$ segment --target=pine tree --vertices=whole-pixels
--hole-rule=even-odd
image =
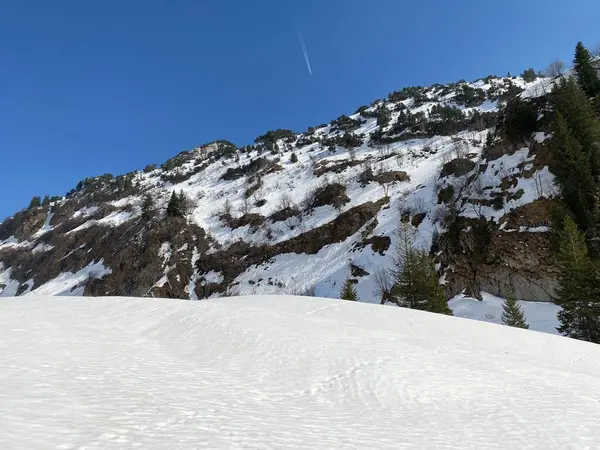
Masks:
[[[578,42],[575,52],[574,63],[574,67],[578,82],[582,89],[584,90],[588,97],[595,97],[600,91],[600,80],[596,71],[592,63],[592,56],[588,49],[584,46],[582,42]]]
[[[154,203],[152,198],[150,194],[146,194],[143,199],[142,210],[142,218],[148,221],[152,218],[152,211],[154,207]]]
[[[561,112],[557,111],[554,129],[553,149],[555,158],[552,166],[552,170],[560,187],[563,199],[573,213],[579,225],[584,229],[591,227],[594,223],[593,211],[595,207],[595,185],[591,170],[590,159],[584,152],[580,143],[573,135],[566,121]]]
[[[179,200],[179,206],[181,213],[182,217],[186,215],[188,211],[188,199],[186,195],[184,194],[183,190],[181,190],[178,198]]]
[[[584,152],[589,156],[592,174],[597,180],[600,176],[600,150],[597,145],[600,140],[600,124],[596,118],[593,107],[583,91],[573,79],[563,80],[554,88],[551,97],[552,103],[556,111],[561,113],[566,121],[570,131],[575,139],[579,142]]]
[[[38,196],[34,196],[31,200],[29,206],[29,208],[32,208],[41,206],[41,198]]]
[[[298,158],[296,154],[297,153],[292,153],[291,156],[290,160],[292,163],[296,163],[298,162]]]
[[[395,281],[390,294],[390,300],[399,306],[439,313],[453,315],[447,304],[443,287],[439,283],[438,277],[433,258],[426,252],[414,246],[415,236],[412,226],[407,223],[402,223],[397,234],[397,247],[393,273]]]
[[[525,70],[521,75],[524,81],[529,82],[535,81],[535,80],[537,77],[535,70],[532,68],[528,68],[530,69]]]
[[[340,294],[340,299],[348,300],[353,301],[358,301],[359,299],[353,282],[349,279],[347,279],[342,287]]]
[[[563,229],[559,237],[559,246],[558,261],[560,272],[554,302],[563,308],[558,314],[560,326],[556,329],[565,336],[592,342],[600,343],[600,273],[597,262],[590,258],[584,236],[578,229],[576,223],[567,215],[563,223]]]
[[[501,318],[503,324],[509,326],[526,329],[530,328],[529,327],[525,320],[523,312],[514,295],[510,293],[502,304],[503,312]]]
[[[45,195],[42,201],[42,206],[44,206],[44,207],[49,205],[50,203],[50,199],[48,195]]]
[[[183,213],[181,207],[181,200],[177,194],[173,191],[167,207],[167,216],[172,217],[182,217]]]

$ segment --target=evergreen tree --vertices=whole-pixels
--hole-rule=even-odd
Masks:
[[[510,293],[502,304],[503,312],[501,318],[503,324],[509,326],[526,329],[530,328],[529,327],[526,322],[523,312],[514,295]]]
[[[183,190],[181,190],[178,198],[179,200],[179,206],[181,213],[182,218],[188,211],[188,199],[186,195],[184,194]]]
[[[50,199],[48,195],[45,195],[42,201],[42,206],[44,206],[44,207],[49,205],[50,203]]]
[[[584,236],[578,229],[576,223],[567,215],[563,223],[563,229],[559,237],[559,247],[558,260],[560,271],[554,302],[563,308],[558,314],[560,326],[556,329],[565,336],[592,342],[600,343],[600,273],[597,262],[590,258]]]
[[[582,89],[584,90],[588,97],[595,97],[600,91],[600,80],[596,71],[592,63],[592,56],[588,49],[584,46],[582,42],[578,42],[575,50],[574,67],[578,82]]]
[[[596,118],[592,105],[582,90],[572,78],[568,80],[562,80],[554,89],[551,96],[551,100],[555,110],[561,113],[566,121],[570,131],[575,139],[579,142],[583,150],[589,157],[592,174],[596,180],[600,177],[600,150],[598,146],[600,139],[600,124]]]
[[[41,198],[38,196],[34,196],[31,200],[29,206],[29,208],[32,208],[41,206]]]
[[[430,255],[425,251],[415,248],[414,243],[415,237],[413,228],[407,223],[402,223],[397,234],[398,241],[396,250],[395,267],[393,273],[395,281],[390,294],[390,300],[402,307],[453,315],[447,304],[443,288],[439,283],[438,277],[434,262]]]
[[[167,216],[172,217],[182,217],[183,215],[181,204],[181,200],[179,196],[173,191],[167,207]]]
[[[340,299],[348,300],[353,301],[358,301],[359,299],[353,282],[349,279],[347,279],[342,287],[340,294]]]
[[[535,80],[537,77],[535,70],[532,68],[528,68],[530,69],[525,70],[521,75],[524,81],[529,82],[535,81]]]
[[[150,194],[146,194],[143,199],[142,210],[142,218],[146,220],[150,220],[152,217],[152,211],[154,207],[154,203],[152,198]]]
[[[297,153],[292,153],[291,156],[290,160],[292,163],[296,163],[298,162],[298,158],[296,154]]]
[[[595,188],[594,179],[592,175],[589,156],[585,154],[579,141],[573,136],[563,115],[558,110],[554,126],[554,139],[553,143],[554,159],[552,170],[560,187],[563,199],[573,213],[579,225],[585,230],[594,225],[594,218],[592,212],[595,207]]]

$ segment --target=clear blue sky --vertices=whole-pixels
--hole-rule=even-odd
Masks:
[[[116,174],[142,168],[148,163],[160,163],[182,150],[216,139],[228,139],[242,146],[269,129],[288,128],[303,132],[308,126],[326,122],[403,86],[472,79],[491,74],[519,73],[529,66],[540,69],[556,56],[571,61],[573,48],[579,39],[592,48],[600,41],[598,0],[506,0],[499,2],[476,0],[360,0],[101,0],[9,0],[0,2],[0,219],[27,205],[33,195],[62,195],[82,178],[109,172]],[[303,32],[314,75],[307,73],[297,33]]]

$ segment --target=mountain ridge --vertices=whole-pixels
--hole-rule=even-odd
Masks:
[[[556,194],[541,151],[548,136],[543,121],[535,124],[536,131],[509,142],[503,122],[507,102],[519,97],[535,102],[551,90],[553,80],[532,75],[534,79],[487,77],[471,82],[405,88],[322,125],[297,134],[289,130],[272,130],[256,138],[254,144],[238,148],[223,139],[180,152],[162,164],[116,177],[108,174],[83,180],[64,197],[44,200],[0,223],[0,296],[40,292],[62,294],[158,296],[194,299],[229,294],[316,291],[323,296],[335,296],[344,277],[354,277],[361,298],[377,303],[375,269],[389,267],[395,241],[394,230],[405,217],[416,227],[418,245],[430,248],[435,230],[444,233],[441,210],[458,199],[474,200],[460,214],[465,230],[478,218],[497,223],[494,231],[511,243],[514,235],[547,249],[547,223],[535,224],[519,216],[522,209],[541,200],[549,202]],[[448,298],[464,292],[479,297],[482,290],[501,296],[508,288],[489,276],[498,267],[492,263],[484,280],[455,255],[442,251],[438,255]],[[534,264],[536,271],[515,282],[520,299],[548,300],[555,269],[547,264]],[[181,191],[185,212],[179,216],[167,216],[169,197]],[[476,177],[483,185],[455,195],[471,177]],[[520,255],[511,255],[517,262],[516,274],[524,265]],[[306,263],[312,270],[300,269]]]

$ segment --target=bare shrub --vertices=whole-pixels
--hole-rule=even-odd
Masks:
[[[375,287],[373,293],[380,298],[380,303],[383,304],[390,299],[391,295],[391,291],[393,286],[393,278],[389,271],[381,267],[376,267],[374,274],[374,283]]]
[[[349,156],[351,161],[354,161],[356,158],[357,153],[357,149],[356,148],[352,148],[348,147],[350,148],[346,148],[346,150]]]
[[[288,194],[282,194],[278,202],[277,207],[278,210],[293,209],[296,207],[291,198]]]
[[[399,167],[402,168],[405,162],[405,157],[404,153],[400,152],[399,152],[397,153],[396,154],[396,161]]]
[[[463,140],[459,140],[454,143],[454,158],[460,158],[462,159],[467,157],[469,148],[468,143]]]
[[[378,154],[380,158],[381,159],[385,159],[390,157],[392,153],[391,148],[389,144],[384,144],[384,145],[378,147]]]
[[[560,59],[556,58],[549,64],[545,71],[545,75],[549,77],[555,78],[561,76],[564,71],[565,66],[564,64]]]

